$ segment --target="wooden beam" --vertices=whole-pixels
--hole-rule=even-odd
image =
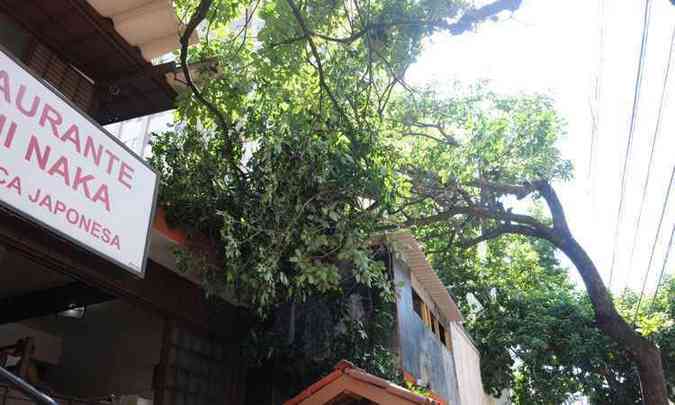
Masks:
[[[121,86],[141,80],[146,79],[149,75],[153,76],[157,75],[161,76],[176,71],[176,62],[168,62],[157,65],[146,66],[132,73],[128,73],[123,76],[96,82],[95,85],[100,87]]]

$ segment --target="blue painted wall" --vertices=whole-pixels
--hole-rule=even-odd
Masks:
[[[398,321],[400,353],[403,369],[418,379],[423,379],[429,382],[431,390],[453,405],[460,404],[457,381],[453,356],[432,331],[424,325],[423,321],[413,310],[410,272],[406,264],[399,260],[394,260],[394,278],[397,289],[397,317]]]

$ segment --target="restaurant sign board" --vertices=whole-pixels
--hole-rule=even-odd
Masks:
[[[0,203],[52,231],[140,276],[144,274],[150,232],[154,213],[158,176],[145,162],[75,107],[48,84],[32,75],[27,69],[0,48]]]

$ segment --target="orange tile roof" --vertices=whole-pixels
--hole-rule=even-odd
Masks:
[[[335,370],[323,378],[311,385],[295,397],[285,402],[284,405],[298,405],[311,398],[329,387],[340,379],[347,378],[346,384],[350,392],[358,395],[362,389],[359,387],[364,383],[381,394],[390,395],[410,404],[429,405],[442,405],[439,401],[419,395],[413,392],[386,380],[368,373],[361,369],[357,368],[351,363],[343,359],[336,365]]]

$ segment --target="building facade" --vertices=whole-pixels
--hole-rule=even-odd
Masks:
[[[392,273],[397,292],[396,306],[398,327],[398,347],[402,370],[405,379],[419,386],[428,387],[436,398],[447,404],[456,404],[469,405],[490,403],[491,398],[484,393],[480,371],[480,354],[462,324],[464,320],[459,310],[428,261],[419,243],[409,233],[403,232],[389,236],[392,254]]]
[[[369,374],[344,361],[339,362],[334,371],[298,393],[284,404],[320,405],[337,404],[375,404],[406,403],[453,405],[478,405],[509,404],[508,398],[495,399],[484,392],[481,378],[479,353],[463,326],[463,318],[455,303],[429,263],[420,245],[409,232],[397,232],[383,237],[377,244],[386,247],[385,259],[395,287],[395,332],[388,348],[398,356],[401,373],[409,389]],[[361,316],[362,322],[368,322],[368,317]],[[361,314],[369,311],[357,310]]]
[[[247,320],[244,311],[223,301],[211,306],[197,280],[176,272],[172,248],[185,241],[185,235],[167,226],[161,211],[155,211],[156,175],[138,155],[142,150],[129,150],[101,127],[158,114],[173,108],[176,95],[170,77],[176,66],[172,63],[161,63],[158,57],[177,48],[180,27],[171,1],[145,0],[0,0],[0,215],[0,364],[63,404],[238,404],[243,403],[246,367],[241,357],[240,344]],[[7,405],[34,403],[24,393],[0,379],[0,403]]]

